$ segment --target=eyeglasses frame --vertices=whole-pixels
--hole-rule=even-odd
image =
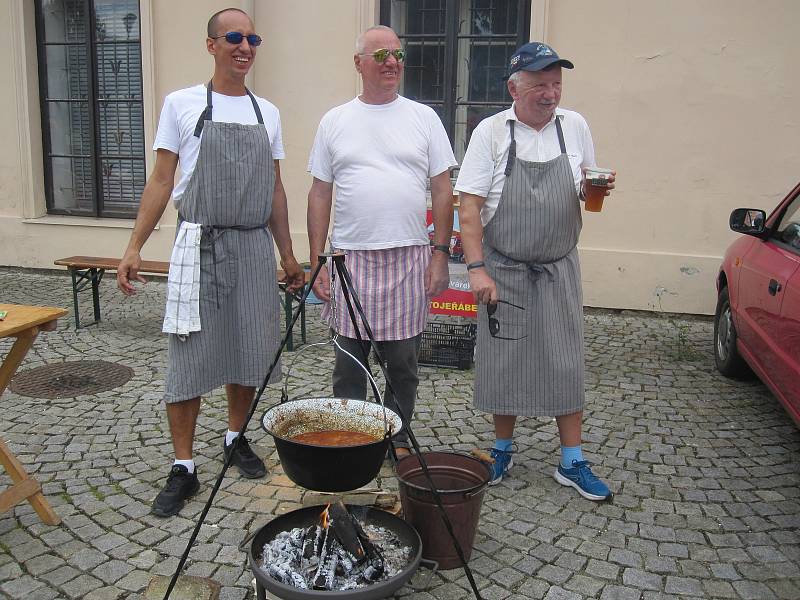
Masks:
[[[262,37],[256,34],[249,34],[245,35],[240,32],[231,31],[218,36],[210,36],[210,39],[216,40],[221,38],[225,38],[226,42],[233,45],[240,45],[246,38],[249,45],[255,47],[260,46],[263,41]],[[233,34],[242,36],[242,39],[237,43],[232,41],[227,37]],[[257,42],[251,41],[251,38],[257,38]]]
[[[381,48],[369,53],[358,53],[359,56],[372,56],[376,63],[383,64],[388,60],[389,56],[393,56],[398,62],[405,62],[406,52],[403,48],[399,48],[392,50],[385,48]],[[385,52],[386,54],[383,60],[379,60],[377,54]],[[396,55],[400,52],[400,56]]]
[[[486,308],[489,328],[490,337],[497,339],[513,341],[521,340],[527,338],[527,335],[517,338],[501,336],[497,335],[500,329],[500,321],[493,316],[497,309],[497,304],[504,304],[524,311],[526,308],[504,300],[499,300],[495,303],[490,303],[486,304]]]

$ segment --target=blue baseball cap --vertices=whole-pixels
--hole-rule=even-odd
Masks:
[[[539,71],[555,64],[559,64],[564,67],[570,69],[574,68],[573,62],[560,58],[553,48],[543,43],[539,42],[530,42],[517,49],[510,59],[508,76],[520,70],[531,71]]]

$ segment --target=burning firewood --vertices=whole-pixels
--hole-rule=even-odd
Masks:
[[[316,590],[331,590],[336,572],[338,557],[332,546],[335,538],[329,526],[325,527],[324,540],[321,553],[319,555],[319,564],[313,580],[313,588]]]
[[[362,543],[359,537],[358,530],[360,527],[357,522],[341,501],[329,505],[328,510],[331,520],[331,526],[338,541],[341,545],[353,558],[356,564],[360,564],[364,562],[367,557]]]

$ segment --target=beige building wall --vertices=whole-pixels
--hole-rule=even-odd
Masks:
[[[800,5],[792,0],[705,0],[608,0],[590,7],[578,0],[533,0],[531,36],[549,43],[577,65],[575,71],[566,71],[562,106],[580,111],[591,124],[600,165],[618,169],[618,187],[600,214],[585,214],[581,243],[585,304],[595,306],[703,313],[714,312],[714,280],[723,250],[735,236],[726,228],[729,210],[742,205],[771,209],[797,180],[799,126],[796,107],[800,84],[790,67],[800,56],[800,43],[792,28],[800,18]],[[255,92],[275,102],[281,112],[287,160],[282,161],[282,173],[290,204],[290,224],[297,258],[308,260],[305,224],[306,195],[311,181],[305,169],[316,126],[324,111],[355,96],[359,85],[351,62],[355,35],[378,19],[375,0],[303,0],[229,0],[225,5],[240,7],[254,16],[257,29],[265,39],[248,82]],[[7,84],[0,89],[0,134],[6,143],[0,146],[0,265],[51,268],[53,259],[74,254],[120,256],[130,234],[132,221],[47,216],[44,200],[33,3],[26,0],[0,2],[0,75]],[[222,6],[214,0],[141,0],[147,141],[151,145],[162,100],[168,92],[209,79],[214,65],[205,50],[204,30],[207,17]],[[168,259],[176,214],[170,207],[143,251],[144,258]],[[154,156],[148,151],[148,169]]]
[[[563,106],[576,109],[588,119],[595,140],[598,164],[618,169],[618,188],[600,214],[585,214],[581,242],[585,303],[593,306],[645,308],[687,312],[714,312],[714,282],[723,251],[735,236],[728,228],[728,216],[733,207],[750,206],[771,210],[800,178],[800,119],[797,108],[800,86],[795,67],[800,56],[796,25],[800,20],[800,4],[791,0],[703,0],[606,0],[587,11],[586,3],[575,0],[554,0],[544,3],[547,16],[546,38],[558,51],[575,62],[576,68],[565,75]]]

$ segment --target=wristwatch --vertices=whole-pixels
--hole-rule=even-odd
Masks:
[[[434,244],[433,246],[433,250],[438,250],[446,254],[446,255],[450,256],[450,249],[449,245],[441,244]]]

